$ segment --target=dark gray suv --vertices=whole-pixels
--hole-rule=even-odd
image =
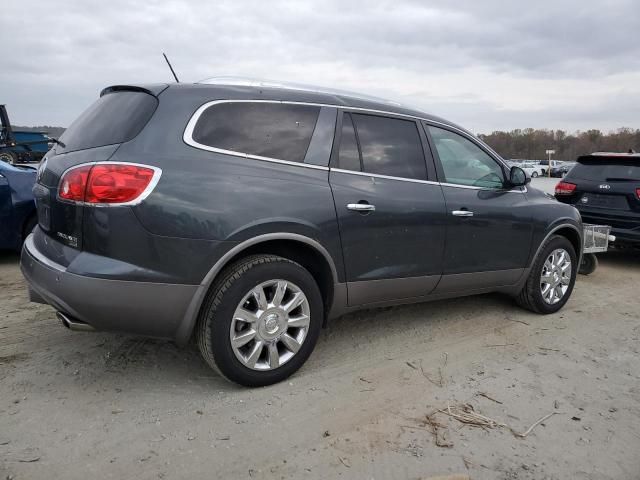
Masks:
[[[554,313],[566,303],[573,288],[582,245],[582,224],[577,210],[527,186],[529,180],[519,167],[509,168],[499,156],[470,133],[448,121],[390,103],[340,93],[262,84],[224,84],[212,83],[110,87],[72,124],[40,166],[35,187],[39,226],[23,246],[22,269],[30,285],[31,300],[52,304],[65,326],[77,330],[110,330],[174,340],[183,345],[194,336],[206,361],[231,380],[249,386],[267,385],[288,377],[307,360],[327,320],[357,309],[493,292],[511,294],[524,307],[539,313]]]

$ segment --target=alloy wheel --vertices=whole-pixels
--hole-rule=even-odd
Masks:
[[[272,370],[283,365],[296,355],[303,343],[308,333],[310,321],[310,307],[308,299],[302,290],[292,282],[280,279],[274,279],[260,284],[251,289],[242,299],[235,310],[230,328],[230,342],[236,358],[245,366],[254,370]]]
[[[548,304],[552,305],[557,303],[562,300],[568,289],[571,281],[572,269],[571,258],[568,252],[561,247],[552,251],[547,258],[543,266],[540,279],[540,290],[544,301]]]

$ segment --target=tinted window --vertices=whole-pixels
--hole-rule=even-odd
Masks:
[[[342,131],[338,159],[338,168],[359,171],[361,170],[359,152],[355,132],[350,114],[345,113],[343,117]]]
[[[240,102],[238,103],[223,103],[212,106],[202,113],[193,131],[193,139],[200,144],[241,153],[297,162],[303,162],[318,116],[320,107],[277,103]]]
[[[493,188],[504,188],[504,174],[499,164],[479,147],[474,143],[462,136],[444,129],[428,126],[436,148],[444,174],[446,183]]]
[[[587,180],[600,181],[606,181],[627,180],[640,181],[640,161],[631,159],[627,160],[623,159],[604,159],[590,158],[580,160],[569,172],[570,177]]]
[[[426,179],[426,166],[419,134],[415,122],[384,117],[356,114],[352,114],[356,129],[361,150],[363,170],[370,173],[417,179]]]
[[[146,93],[123,91],[104,95],[93,104],[66,129],[60,140],[65,146],[61,150],[58,146],[58,151],[68,151],[84,149],[125,142],[134,138],[144,128],[156,109],[158,102],[156,98]]]

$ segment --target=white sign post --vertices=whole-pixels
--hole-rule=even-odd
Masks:
[[[551,177],[551,155],[556,153],[555,150],[551,149],[547,150],[545,152],[548,156],[548,167],[547,174],[548,172],[548,177]]]

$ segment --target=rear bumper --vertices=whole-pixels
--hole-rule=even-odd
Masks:
[[[621,215],[617,212],[613,212],[608,215],[606,211],[598,212],[591,210],[586,210],[578,208],[585,223],[604,225],[608,225],[612,227],[610,233],[617,238],[613,245],[631,244],[640,245],[640,220],[637,216]]]
[[[43,301],[64,313],[99,330],[124,332],[152,337],[172,339],[176,338],[178,329],[199,285],[171,284],[105,279],[70,273],[62,266],[52,261],[38,251],[31,234],[26,240],[22,250],[21,267],[23,274],[29,283],[30,297],[33,301]]]

